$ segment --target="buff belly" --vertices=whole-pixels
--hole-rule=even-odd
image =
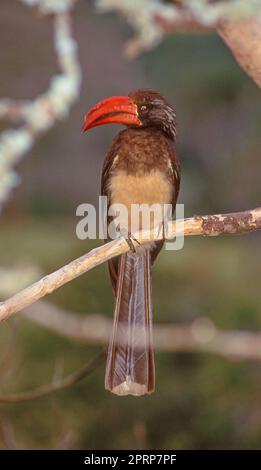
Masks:
[[[164,221],[164,210],[166,215],[166,205],[171,204],[172,196],[172,187],[167,177],[160,171],[156,169],[141,175],[136,175],[128,174],[122,170],[116,171],[112,176],[110,182],[110,198],[111,202],[110,213],[115,219],[115,223],[123,234],[126,233],[132,234],[139,230],[150,230],[158,228]]]

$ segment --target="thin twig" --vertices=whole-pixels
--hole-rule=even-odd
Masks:
[[[123,236],[104,245],[94,249],[52,273],[46,276],[8,299],[0,304],[0,321],[23,309],[67,283],[97,266],[112,258],[122,254],[130,249]],[[167,238],[171,238],[180,236],[199,235],[238,234],[255,231],[261,228],[261,208],[241,212],[215,215],[197,216],[188,219],[171,222],[164,229],[164,233],[167,234]],[[150,240],[159,240],[163,238],[162,227],[160,227],[156,238],[154,231],[142,231],[138,233],[134,233],[134,237],[140,245],[146,243]]]
[[[27,392],[17,393],[19,394],[4,395],[0,395],[0,403],[13,403],[29,401],[43,397],[49,395],[53,393],[70,387],[74,385],[88,376],[94,371],[104,358],[106,353],[102,350],[99,354],[86,365],[67,376],[62,380],[58,382],[54,383],[46,384],[40,387]]]

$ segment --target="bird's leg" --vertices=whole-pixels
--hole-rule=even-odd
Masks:
[[[137,253],[137,250],[134,243],[133,242],[134,240],[136,244],[139,245],[140,248],[141,244],[130,232],[128,232],[128,236],[125,239],[127,243],[130,248],[130,249],[133,253]]]
[[[136,253],[136,249],[134,244],[133,241],[129,235],[128,235],[127,239],[125,236],[125,240],[129,247],[132,252],[132,253]]]
[[[120,235],[124,237],[126,242],[133,253],[137,253],[137,250],[135,246],[134,242],[139,246],[141,246],[141,244],[130,232],[123,228],[120,228],[120,224],[118,224],[116,228]]]
[[[159,237],[161,232],[161,228],[162,230],[162,240],[164,241],[166,240],[165,235],[166,234],[165,227],[165,223],[164,218],[161,223],[158,227],[159,227],[158,230],[157,237]]]
[[[163,241],[165,241],[165,232],[166,234],[165,229],[165,222],[163,217],[162,226],[162,233]]]

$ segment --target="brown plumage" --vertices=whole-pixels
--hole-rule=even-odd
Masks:
[[[139,90],[128,95],[133,107],[130,111],[130,126],[117,135],[105,159],[102,174],[101,193],[108,198],[108,208],[111,204],[120,203],[127,207],[129,218],[132,204],[171,204],[174,213],[179,190],[180,170],[175,148],[176,125],[174,111],[159,93],[146,90]],[[141,395],[153,392],[155,384],[154,361],[152,339],[151,267],[163,245],[163,240],[155,243],[148,243],[134,253],[130,252],[109,261],[109,269],[113,290],[116,298],[115,305],[113,331],[109,347],[105,379],[105,388],[119,395]],[[87,116],[85,127],[89,128],[100,123],[96,115]],[[115,108],[108,114],[110,122],[121,122],[115,118]],[[120,214],[120,224],[124,229],[123,218]],[[99,112],[106,124],[106,120],[99,107]],[[163,223],[163,219],[157,219],[157,223]],[[138,228],[148,228],[140,224]],[[128,124],[124,116],[123,123]],[[100,107],[105,108],[102,101]],[[112,218],[108,216],[108,224]],[[122,106],[120,111],[122,116]]]

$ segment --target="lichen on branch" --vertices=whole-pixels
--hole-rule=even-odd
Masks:
[[[0,99],[0,119],[8,120],[14,122],[21,121],[21,126],[17,129],[10,129],[3,131],[0,135],[0,212],[11,191],[19,182],[19,178],[14,170],[14,168],[24,156],[32,148],[36,138],[51,128],[57,121],[66,117],[72,105],[76,100],[79,94],[81,81],[81,72],[77,52],[77,43],[72,35],[72,31],[70,10],[76,0],[19,0],[30,6],[37,6],[43,14],[52,14],[54,27],[54,47],[61,72],[51,78],[49,89],[32,101],[17,101],[7,98]]]
[[[122,236],[116,239],[90,251],[54,272],[44,277],[30,286],[21,291],[0,304],[0,321],[5,319],[27,307],[39,299],[44,297],[74,279],[107,261],[126,252],[131,248]],[[180,236],[229,234],[244,233],[255,231],[261,229],[261,208],[241,212],[226,214],[200,216],[169,222],[167,227],[160,226],[156,238],[154,231],[143,231],[133,234],[133,241],[139,245],[146,243],[150,240],[160,240],[167,235],[168,239]]]

